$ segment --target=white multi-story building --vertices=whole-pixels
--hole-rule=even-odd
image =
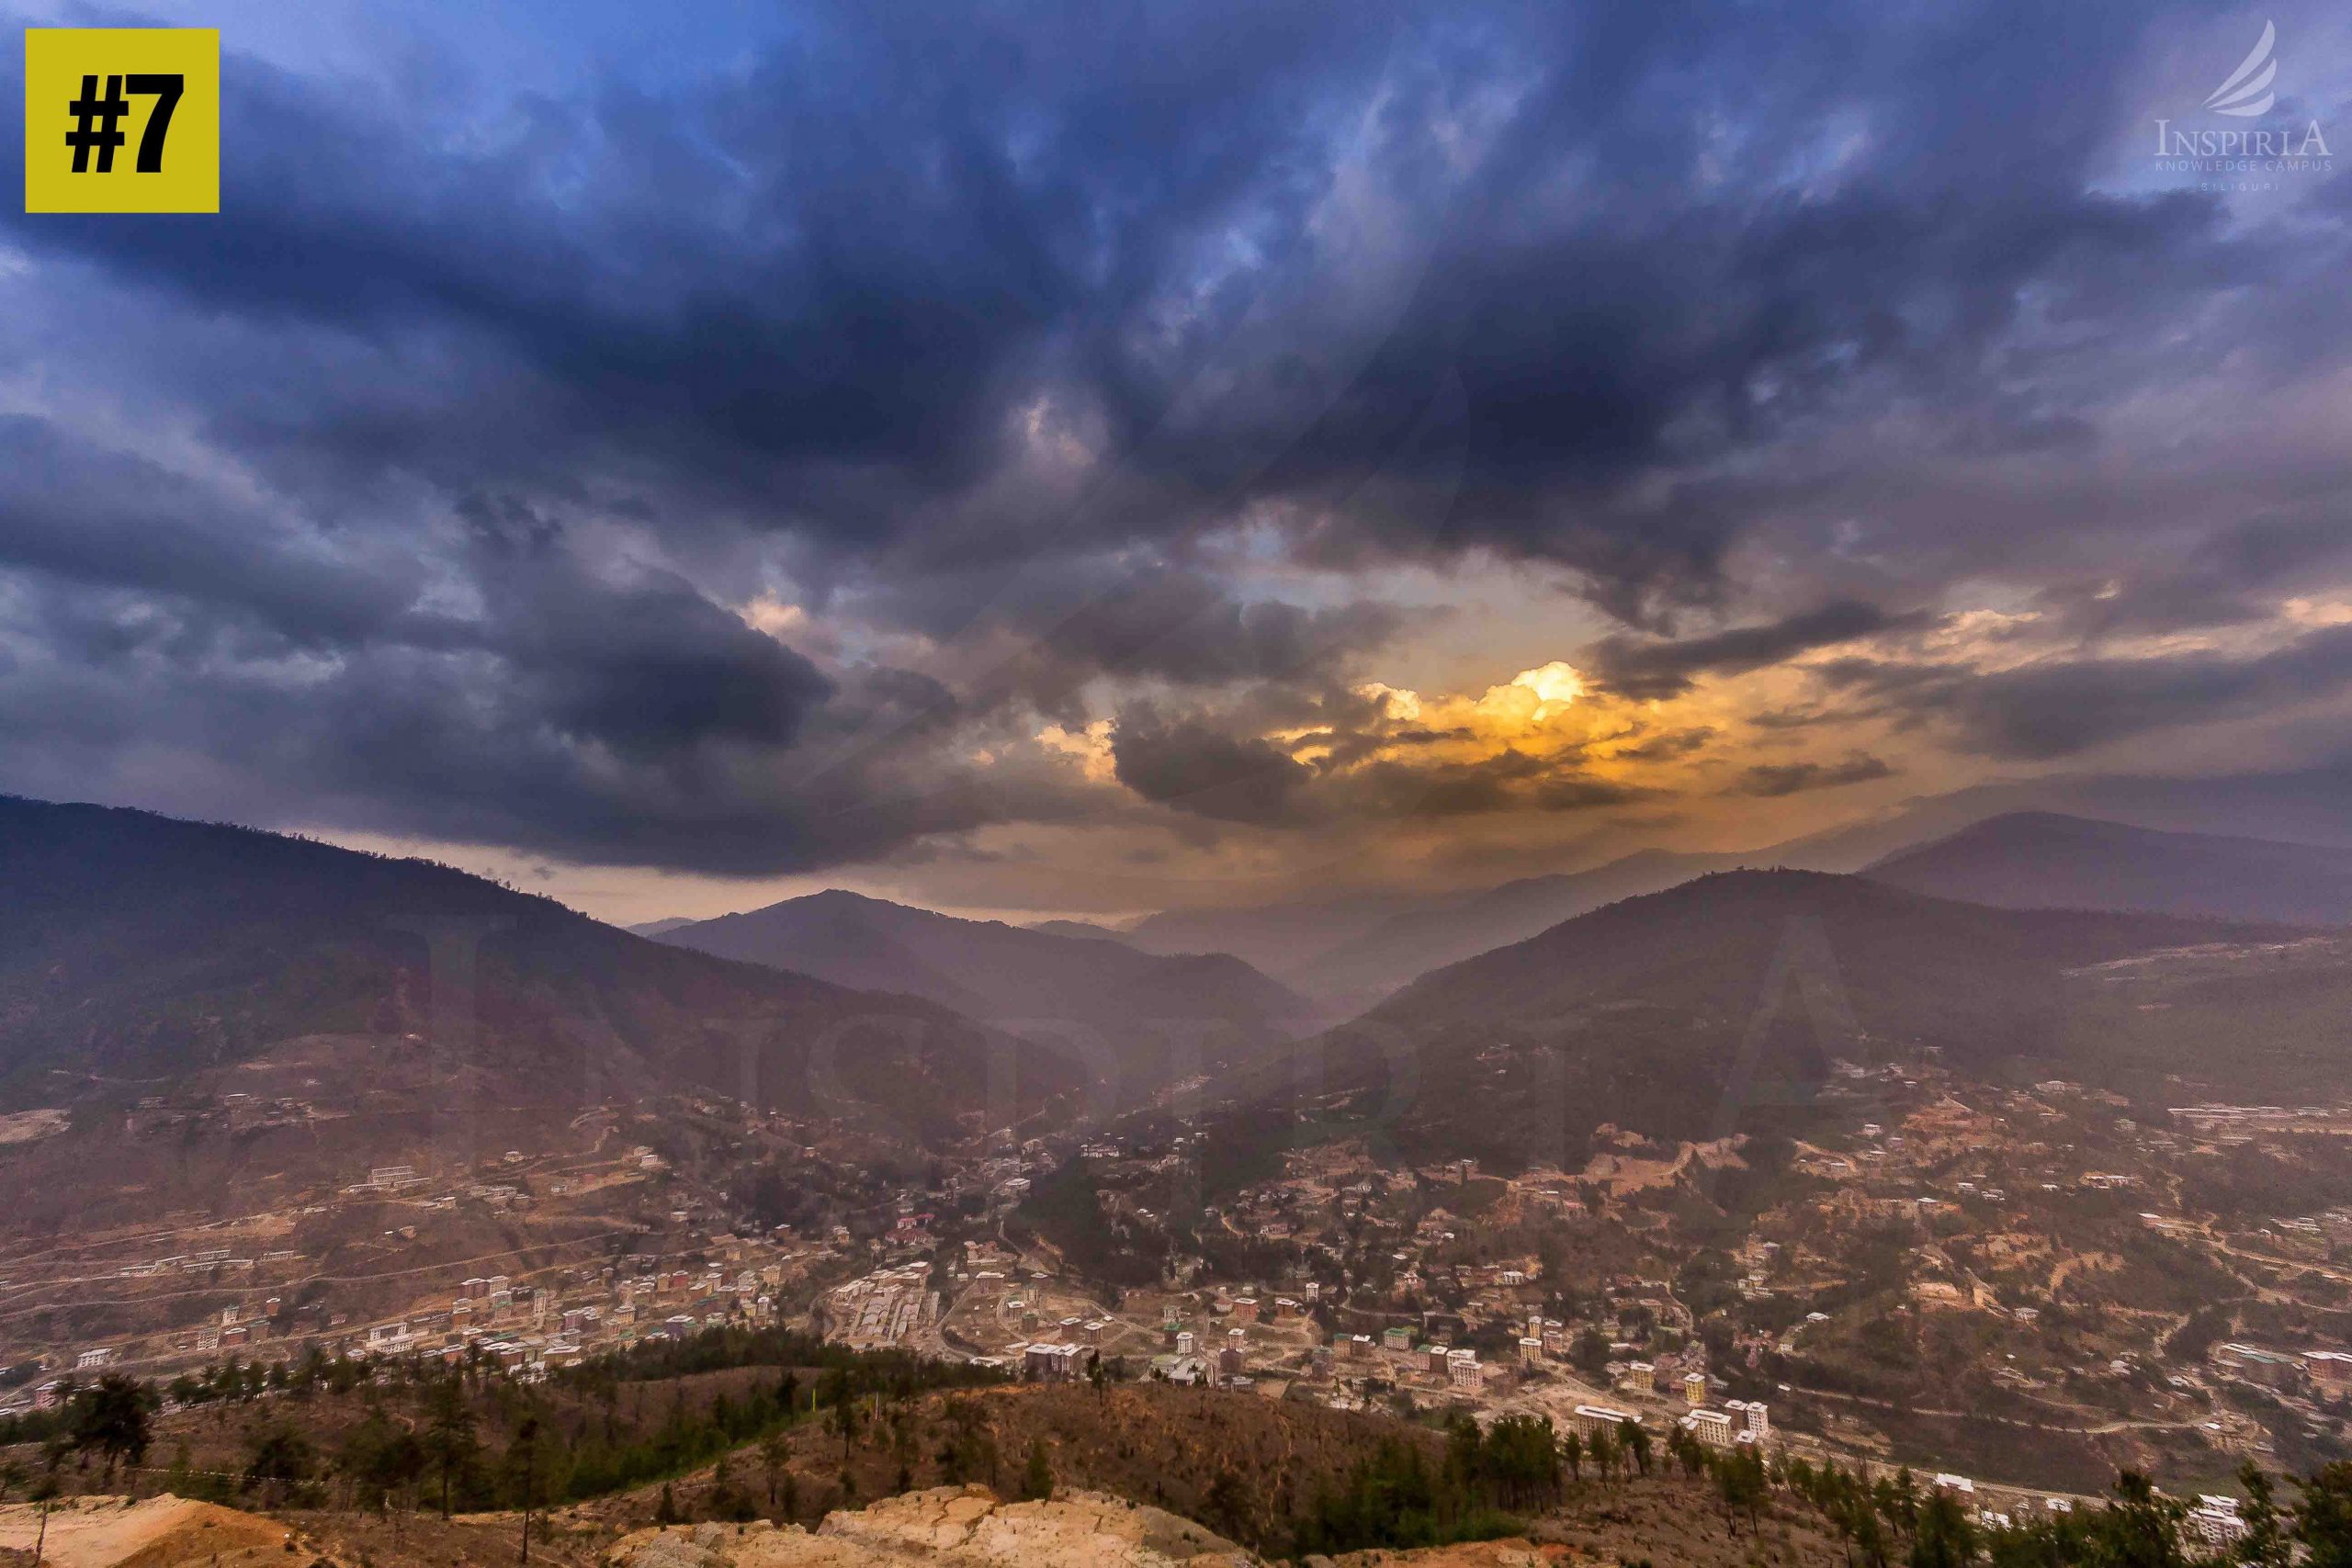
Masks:
[[[2209,1546],[2225,1547],[2234,1544],[2245,1534],[2248,1527],[2240,1514],[2238,1499],[2230,1496],[2208,1495],[2199,1496],[2196,1506],[2186,1516],[2183,1523],[2189,1533]]]
[[[2219,1497],[2204,1495],[2180,1522],[2188,1533],[2211,1547],[2233,1547],[2246,1533],[2246,1523],[2237,1511],[2237,1497]]]
[[[1736,1428],[1732,1416],[1725,1412],[1696,1407],[1688,1411],[1680,1419],[1679,1426],[1700,1443],[1711,1448],[1726,1449],[1732,1446]]]
[[[1571,1416],[1573,1427],[1580,1436],[1589,1438],[1605,1432],[1613,1439],[1618,1436],[1624,1424],[1636,1419],[1632,1413],[1611,1407],[1581,1404],[1575,1408]]]
[[[1083,1347],[1074,1344],[1032,1344],[1026,1348],[1024,1355],[1025,1370],[1034,1376],[1049,1381],[1066,1381],[1080,1375]]]

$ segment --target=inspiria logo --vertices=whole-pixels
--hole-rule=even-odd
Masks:
[[[2267,113],[2275,104],[2275,94],[2269,90],[2278,69],[2273,54],[2277,36],[2275,23],[2267,19],[2259,41],[2229,77],[2205,101],[2204,107],[2221,114],[2237,117],[2256,117]]]
[[[2333,154],[2318,120],[2282,124],[2185,127],[2159,117],[2156,125],[2155,157],[2162,171],[2209,176],[2204,188],[2239,190],[2275,188],[2277,175],[2333,172]],[[2276,107],[2278,69],[2276,22],[2266,20],[2255,47],[2204,100],[2201,107],[2214,115],[2243,121],[2267,116]]]

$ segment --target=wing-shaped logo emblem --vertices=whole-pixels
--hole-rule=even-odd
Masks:
[[[2230,75],[2205,101],[2204,107],[2221,114],[2237,117],[2256,117],[2268,112],[2275,103],[2275,94],[2270,90],[2277,73],[2277,61],[2272,57],[2276,39],[2275,23],[2267,19],[2259,41]]]

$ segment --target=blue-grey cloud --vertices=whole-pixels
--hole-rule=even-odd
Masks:
[[[842,3],[802,7],[788,32],[652,78],[625,71],[506,96],[424,65],[372,81],[305,76],[229,48],[222,216],[163,221],[0,214],[0,371],[20,412],[0,426],[0,787],[48,788],[78,772],[169,806],[309,802],[345,826],[485,837],[571,857],[763,873],[892,853],[932,836],[1081,810],[1066,783],[973,766],[984,733],[1125,683],[1190,714],[1214,692],[1313,713],[1412,618],[1367,592],[1294,602],[1250,580],[1253,558],[1346,571],[1476,557],[1553,571],[1628,629],[1587,650],[1602,683],[1641,700],[1857,637],[1918,629],[1953,585],[2001,571],[2085,649],[1961,692],[1939,668],[1886,663],[1833,687],[2001,756],[2038,757],[2283,701],[2328,684],[2344,650],[2316,642],[2270,661],[2107,660],[2098,637],[2243,622],[2341,568],[2342,472],[2286,460],[2146,494],[2111,457],[2134,395],[2225,369],[2256,399],[2345,362],[2346,175],[2318,176],[2267,220],[2240,220],[2220,195],[2115,177],[2118,141],[2146,116],[2132,62],[2208,14],[2189,6],[1996,4],[1957,14],[1854,4],[1336,7],[1204,1],[1118,23],[1016,2],[957,18]],[[1117,776],[1134,794],[1211,818],[1283,824],[1319,809],[1385,814],[1401,788],[1438,810],[1614,804],[1626,786],[1507,768],[1340,793],[1261,739],[1139,705],[1118,726]],[[831,657],[750,629],[729,606],[773,580],[842,624]],[[1835,761],[1753,775],[1755,794],[1842,781]],[[1875,467],[1893,423],[1906,444],[1894,474]]]
[[[1755,764],[1742,770],[1733,788],[1735,793],[1759,797],[1773,798],[1817,789],[1832,788],[1893,777],[1895,770],[1882,758],[1857,751],[1833,761],[1804,761],[1783,764]]]

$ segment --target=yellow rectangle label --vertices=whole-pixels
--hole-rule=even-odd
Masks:
[[[219,212],[220,96],[219,31],[212,28],[29,28],[25,33],[25,211],[31,212],[125,213]]]

